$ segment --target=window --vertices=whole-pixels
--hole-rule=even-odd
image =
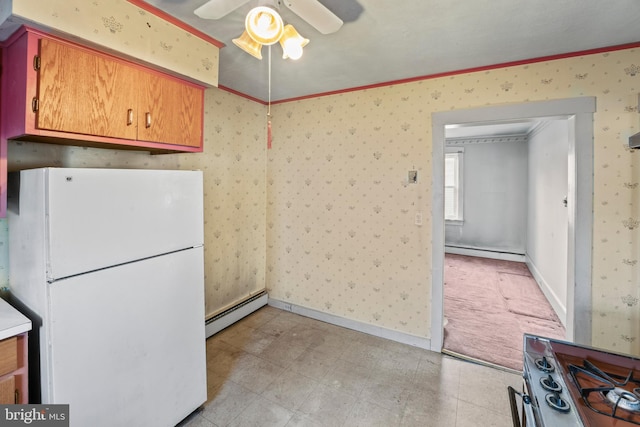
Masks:
[[[445,182],[444,195],[445,217],[445,221],[463,221],[463,180],[462,178],[463,150],[458,147],[455,151],[445,152]]]

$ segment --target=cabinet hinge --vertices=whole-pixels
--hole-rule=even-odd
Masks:
[[[35,96],[32,100],[32,110],[35,114],[38,111],[39,107],[39,102],[37,98]]]
[[[41,59],[39,55],[35,55],[33,61],[33,67],[35,71],[39,71],[41,66]]]

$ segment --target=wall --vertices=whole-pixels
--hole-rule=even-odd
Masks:
[[[205,254],[205,288],[206,313],[208,317],[249,296],[265,289],[266,225],[266,110],[264,106],[221,90],[213,88],[206,91],[204,125],[205,137],[203,154],[181,155],[181,168],[203,170],[204,176]]]
[[[527,159],[527,141],[511,142],[500,142],[472,142],[454,145],[457,147],[464,147],[463,164],[464,222],[460,224],[446,224],[445,229],[445,244],[461,247],[519,254],[524,254],[526,229]]]
[[[274,149],[269,152],[267,191],[267,286],[272,297],[323,312],[422,337],[430,336],[431,250],[430,219],[431,113],[473,107],[583,96],[597,96],[597,112],[594,116],[594,166],[593,345],[624,352],[640,354],[640,324],[638,268],[640,179],[638,154],[625,148],[628,136],[638,131],[637,93],[640,86],[639,49],[629,49],[457,75],[279,104],[274,107]],[[419,184],[405,186],[406,172],[415,167],[419,172]],[[414,213],[423,212],[423,226],[414,224]]]
[[[567,255],[568,211],[561,201],[568,195],[568,163],[569,137],[568,124],[566,120],[547,121],[542,127],[535,130],[530,136],[528,147],[529,151],[529,174],[527,240],[527,261],[538,282],[562,321],[566,323],[567,293]]]
[[[428,213],[430,174],[428,144],[428,112],[416,106],[428,104],[421,88],[425,84],[393,86],[283,104],[272,107],[274,127],[273,149],[269,152],[267,198],[267,286],[271,297],[331,314],[421,337],[428,336],[430,243]],[[406,184],[408,170],[418,170],[418,183]],[[414,223],[415,213],[422,213],[425,219],[420,227]]]

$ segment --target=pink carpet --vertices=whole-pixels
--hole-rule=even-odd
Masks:
[[[565,339],[565,330],[524,263],[447,254],[445,258],[444,308],[446,323],[444,330],[444,348],[462,355],[517,370],[522,370],[522,337],[524,332],[555,338]]]

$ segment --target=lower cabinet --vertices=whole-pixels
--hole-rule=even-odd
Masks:
[[[16,382],[16,377],[13,375],[9,376],[0,381],[0,404],[12,404],[17,403],[18,396],[17,395],[17,390],[15,386]]]
[[[0,404],[24,404],[28,403],[28,398],[27,371],[28,367],[27,352],[27,334],[25,333],[20,335],[11,337],[0,341]]]

